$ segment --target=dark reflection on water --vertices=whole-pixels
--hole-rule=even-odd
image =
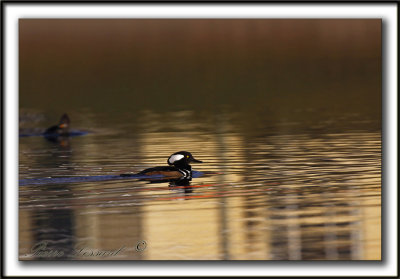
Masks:
[[[330,133],[269,134],[249,137],[229,130],[229,118],[221,118],[214,133],[200,132],[143,132],[132,137],[109,133],[90,134],[69,139],[69,143],[49,142],[42,138],[20,138],[20,178],[57,177],[73,177],[85,175],[117,175],[121,173],[134,172],[150,166],[163,165],[170,154],[184,147],[205,163],[193,167],[205,174],[191,180],[125,180],[93,181],[79,183],[20,186],[20,260],[52,259],[52,257],[32,256],[32,247],[41,241],[48,241],[47,249],[62,250],[66,256],[55,259],[229,259],[318,260],[380,259],[380,149],[380,133],[369,131]],[[137,252],[134,245],[143,239],[148,244],[144,251]],[[105,256],[93,256],[105,251],[117,253]]]

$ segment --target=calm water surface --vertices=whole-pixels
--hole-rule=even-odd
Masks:
[[[234,132],[228,116],[221,117],[215,124],[191,122],[191,113],[183,111],[164,116],[168,129],[157,120],[163,115],[144,113],[140,122],[116,125],[108,129],[97,123],[89,134],[55,142],[50,142],[38,136],[20,138],[19,179],[97,176],[136,172],[148,167],[165,164],[169,155],[180,150],[188,150],[205,163],[193,165],[194,169],[203,173],[201,177],[195,178],[186,185],[175,185],[169,182],[153,183],[133,179],[61,183],[51,183],[51,179],[41,185],[21,185],[19,193],[20,205],[20,260],[47,259],[92,259],[125,260],[143,259],[158,260],[164,259],[175,260],[199,259],[208,260],[321,260],[380,259],[381,153],[381,137],[379,131],[324,132],[322,128],[315,132],[290,133],[286,130],[264,134],[249,134]],[[178,129],[182,123],[191,129]]]

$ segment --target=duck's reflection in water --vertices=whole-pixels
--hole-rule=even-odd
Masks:
[[[169,179],[161,178],[146,178],[144,179],[140,179],[140,181],[146,181],[149,183],[168,183],[169,185],[169,189],[174,191],[178,193],[182,193],[186,195],[192,193],[194,188],[190,185],[192,178],[172,178],[174,179],[168,178]]]
[[[48,141],[57,145],[61,148],[66,149],[70,149],[70,140],[68,136],[45,136],[45,139]]]

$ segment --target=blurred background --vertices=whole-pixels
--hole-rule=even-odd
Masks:
[[[127,246],[133,248],[108,259],[230,259],[295,260],[317,259],[340,260],[380,259],[381,112],[381,19],[46,19],[20,19],[19,24],[19,103],[20,133],[35,135],[58,122],[63,113],[69,113],[73,129],[90,132],[86,135],[51,143],[38,136],[20,137],[19,179],[87,176],[136,172],[146,167],[165,164],[169,154],[185,149],[205,163],[193,167],[205,174],[193,180],[190,186],[177,188],[165,183],[155,185],[140,181],[84,182],[80,183],[20,186],[20,260],[43,259],[29,256],[32,245],[42,240],[51,240],[51,245],[69,253],[79,244],[96,249],[112,249]],[[134,252],[133,243],[147,240],[147,249],[141,253]],[[89,258],[68,256],[74,259]]]
[[[21,112],[25,109],[42,109],[50,116],[58,119],[61,112],[81,111],[102,112],[102,123],[112,124],[116,116],[131,121],[137,121],[146,109],[162,113],[180,110],[191,111],[200,119],[213,121],[214,112],[224,109],[236,116],[235,122],[241,129],[255,124],[259,129],[282,122],[295,121],[305,128],[331,120],[332,128],[347,127],[350,120],[354,129],[355,121],[360,128],[371,127],[380,128],[381,102],[381,20],[340,19],[332,20],[223,19],[207,20],[164,19],[116,20],[21,19],[20,24],[20,72],[19,83]]]

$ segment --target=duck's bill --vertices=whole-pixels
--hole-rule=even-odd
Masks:
[[[203,163],[203,162],[194,158],[193,157],[191,161],[194,162],[199,163]]]

